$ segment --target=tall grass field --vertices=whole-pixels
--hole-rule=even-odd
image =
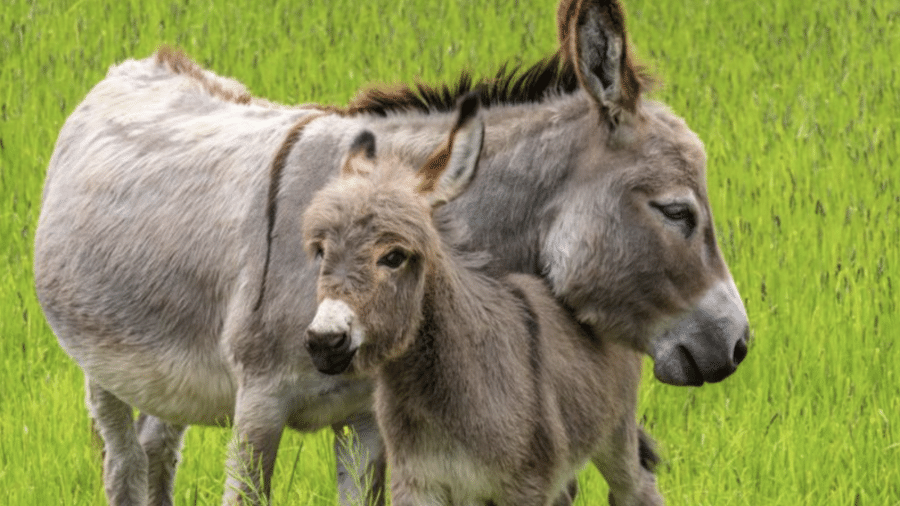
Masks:
[[[708,151],[708,187],[720,243],[748,310],[752,331],[750,354],[734,375],[721,383],[695,388],[661,385],[646,366],[638,414],[657,440],[664,461],[658,471],[659,486],[669,505],[900,505],[900,73],[900,4],[893,0],[842,1],[758,0],[625,0],[630,34],[639,59],[651,67],[664,84],[653,96],[669,104],[702,138]],[[505,0],[294,0],[4,0],[0,13],[0,505],[104,505],[100,448],[91,431],[80,370],[62,351],[44,320],[33,288],[32,251],[44,175],[58,132],[66,118],[112,63],[149,56],[162,42],[180,47],[204,66],[242,81],[258,96],[285,103],[345,104],[364,85],[376,82],[452,80],[465,68],[480,76],[492,75],[504,62],[530,64],[555,49],[555,0],[524,2]],[[279,451],[272,498],[273,504],[330,505],[336,502],[331,433],[286,434]],[[187,434],[175,493],[178,505],[220,503],[228,429],[193,427]],[[606,483],[594,469],[582,472],[579,505],[606,504]]]

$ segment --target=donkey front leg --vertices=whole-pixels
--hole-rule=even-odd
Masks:
[[[86,377],[86,401],[97,429],[104,442],[104,487],[110,506],[146,506],[148,499],[148,459],[138,440],[134,425],[132,407]]]
[[[138,439],[148,459],[148,497],[150,506],[173,506],[173,486],[182,444],[182,438],[187,426],[170,424],[156,417],[141,413],[135,423]]]
[[[332,426],[335,433],[334,449],[336,458],[337,481],[341,506],[385,506],[385,486],[386,464],[383,444],[373,413],[361,413],[342,423]]]
[[[227,475],[223,502],[224,506],[243,505],[259,505],[270,496],[271,480],[278,448],[286,421],[285,402],[280,398],[256,389],[240,388],[236,400],[233,434],[226,471]]]

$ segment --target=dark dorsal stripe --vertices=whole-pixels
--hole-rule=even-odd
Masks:
[[[202,68],[179,49],[162,44],[158,49],[156,55],[157,63],[166,65],[168,69],[174,73],[188,76],[200,83],[206,92],[223,100],[240,104],[249,104],[252,99],[251,95],[245,90],[238,91],[224,87],[221,82],[207,77]]]

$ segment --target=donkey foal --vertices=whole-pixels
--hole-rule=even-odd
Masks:
[[[453,249],[450,226],[433,220],[433,209],[460,195],[475,175],[484,133],[476,98],[470,94],[459,103],[456,121],[448,139],[419,170],[392,170],[400,161],[390,153],[375,155],[375,138],[369,131],[359,135],[344,163],[340,178],[317,193],[303,220],[304,241],[309,253],[320,261],[317,314],[308,329],[308,349],[318,370],[332,375],[352,369],[375,377],[375,412],[392,470],[393,505],[402,506],[433,504],[517,506],[544,506],[566,502],[566,486],[589,459],[596,465],[610,485],[610,503],[618,506],[663,504],[651,472],[641,466],[642,436],[634,418],[641,363],[633,358],[637,351],[598,338],[585,329],[554,299],[542,279],[528,275],[490,273]]]

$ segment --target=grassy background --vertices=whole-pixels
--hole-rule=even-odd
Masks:
[[[660,488],[671,505],[900,505],[900,307],[900,183],[898,129],[900,82],[893,58],[900,53],[900,5],[890,0],[801,2],[797,1],[628,0],[629,26],[638,53],[666,83],[656,95],[682,115],[706,143],[709,156],[709,189],[722,247],[748,308],[754,335],[749,356],[736,375],[723,383],[693,389],[661,385],[648,374],[641,393],[641,415],[659,442],[665,462],[659,473]],[[60,350],[44,321],[32,290],[31,251],[43,177],[58,131],[65,118],[113,62],[151,54],[160,43],[176,44],[215,72],[236,77],[258,95],[282,102],[345,103],[361,85],[375,81],[450,79],[465,67],[483,76],[505,61],[532,61],[555,48],[555,2],[399,0],[388,1],[178,0],[156,2],[92,0],[37,1],[5,0],[0,13],[0,386],[0,505],[103,504],[99,449],[92,440],[79,369]],[[274,499],[278,504],[333,505],[335,496],[330,434],[285,435],[276,469]],[[176,490],[177,504],[216,504],[221,493],[227,430],[194,428],[188,434]],[[605,503],[605,483],[594,470],[583,472],[580,505]]]

